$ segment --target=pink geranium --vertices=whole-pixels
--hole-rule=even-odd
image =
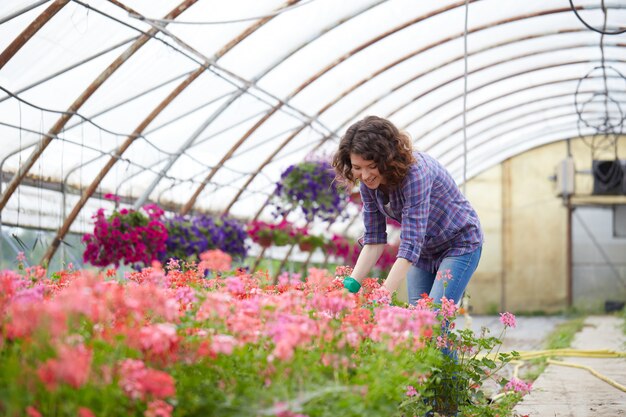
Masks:
[[[89,376],[92,359],[92,351],[81,345],[74,347],[63,345],[58,348],[58,357],[46,361],[37,371],[39,377],[49,390],[55,390],[59,384],[64,383],[74,388],[78,388],[86,383]]]
[[[503,324],[507,327],[512,327],[512,328],[516,327],[516,319],[514,315],[513,314],[509,312],[504,312],[506,313],[500,313],[500,322]]]

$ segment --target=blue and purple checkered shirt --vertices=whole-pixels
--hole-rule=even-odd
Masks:
[[[363,239],[363,244],[381,244],[387,242],[386,223],[386,215],[401,223],[401,240],[397,256],[408,260],[418,267],[435,273],[444,257],[462,255],[474,251],[482,245],[483,235],[478,216],[470,204],[460,191],[452,177],[438,161],[425,153],[415,152],[416,163],[411,166],[407,175],[402,184],[389,192],[389,205],[385,208],[386,199],[382,191],[369,189],[361,182],[360,191],[362,196],[365,232]]]

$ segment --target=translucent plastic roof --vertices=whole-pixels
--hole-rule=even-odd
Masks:
[[[99,197],[108,192],[124,196],[126,203],[158,202],[176,211],[202,210],[251,218],[260,213],[284,168],[311,155],[332,155],[340,135],[351,123],[370,113],[386,117],[411,134],[417,147],[440,159],[460,183],[514,155],[550,142],[597,133],[608,126],[611,134],[623,128],[626,93],[626,34],[601,35],[598,31],[623,32],[626,21],[626,1],[506,0],[459,1],[389,0],[262,0],[129,0],[55,1],[9,0],[0,2],[0,156],[2,176],[2,223],[81,232],[89,228],[93,208],[107,205]]]

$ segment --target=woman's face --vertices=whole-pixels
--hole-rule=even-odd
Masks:
[[[351,152],[350,157],[352,168],[352,173],[355,178],[361,180],[369,189],[377,189],[381,184],[385,184],[384,179],[378,169],[376,163],[372,160],[365,160],[359,155],[352,153]]]

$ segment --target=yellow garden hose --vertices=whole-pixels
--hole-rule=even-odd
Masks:
[[[547,363],[555,365],[571,367],[575,368],[584,369],[588,371],[593,375],[612,386],[626,393],[626,386],[622,385],[600,373],[595,370],[589,366],[569,362],[565,362],[548,359]]]
[[[550,359],[551,357],[558,356],[580,357],[593,358],[626,358],[626,352],[607,350],[582,350],[566,348],[567,349],[558,349],[535,351],[525,351],[519,352],[519,359],[512,360],[508,363],[514,364],[513,377],[518,378],[519,368],[524,365],[525,360],[541,358],[547,357],[547,363],[552,365],[572,367],[586,370],[601,380],[626,393],[626,386],[623,385],[600,373],[590,366]],[[515,391],[508,391],[495,395],[491,401],[497,401],[505,396]],[[494,359],[496,355],[488,355]]]

